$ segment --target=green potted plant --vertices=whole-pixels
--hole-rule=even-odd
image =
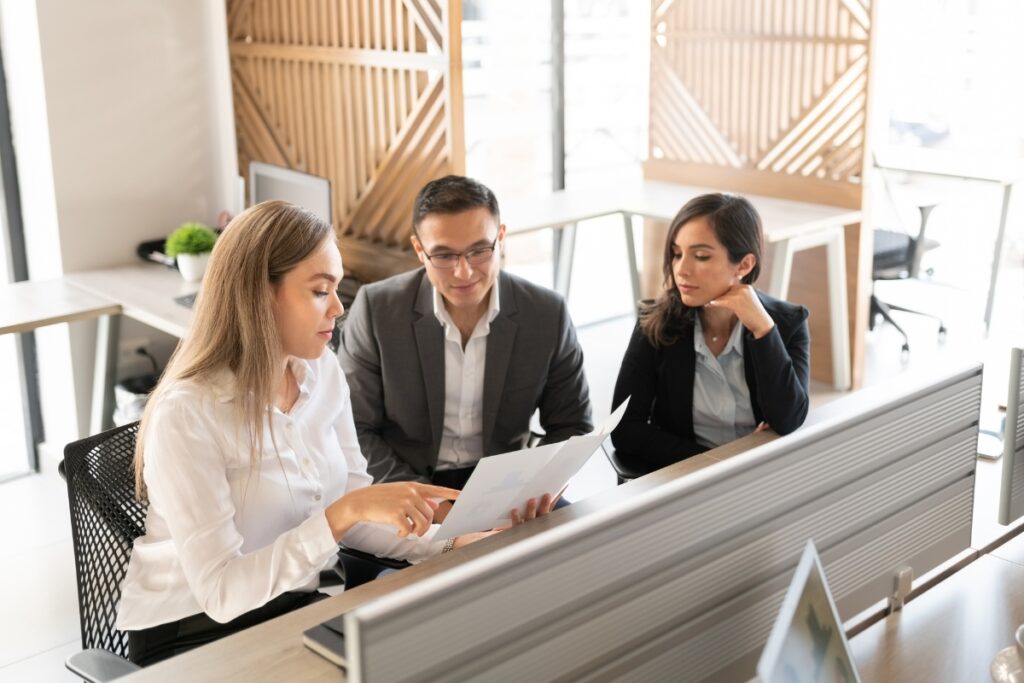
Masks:
[[[207,263],[217,237],[217,233],[207,226],[200,223],[188,222],[183,224],[170,234],[165,243],[165,252],[167,256],[176,259],[179,271],[184,279],[189,282],[197,282],[201,280],[205,271]]]

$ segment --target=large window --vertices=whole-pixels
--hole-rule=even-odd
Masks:
[[[43,440],[39,406],[34,335],[30,332],[18,335],[10,334],[0,335],[0,482],[38,469],[37,445]],[[0,285],[27,279],[28,275],[16,169],[14,159],[6,85],[2,57],[0,57]]]
[[[570,189],[600,188],[640,174],[646,131],[648,68],[647,64],[648,4],[626,0],[468,0],[464,3],[463,50],[467,173],[494,188],[500,201],[544,193],[559,185],[554,150],[564,148],[564,186]],[[578,232],[569,302],[577,326],[633,313],[625,261],[621,256],[624,245],[621,219],[614,217],[586,222]],[[514,238],[507,243],[506,268],[535,282],[552,285],[553,236],[542,232]],[[564,121],[559,122],[551,91],[558,71],[557,38],[561,28]],[[562,27],[553,20],[555,3],[561,3]]]

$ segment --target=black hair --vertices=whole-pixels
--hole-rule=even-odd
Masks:
[[[487,187],[478,181],[464,176],[450,175],[431,181],[424,186],[418,194],[414,204],[412,225],[414,234],[418,235],[418,229],[421,222],[430,214],[455,214],[477,208],[486,208],[496,221],[500,223],[499,207],[495,194]]]
[[[702,217],[707,220],[716,237],[726,250],[731,263],[738,264],[748,253],[755,256],[755,266],[740,280],[745,284],[754,284],[760,273],[763,250],[763,235],[761,219],[753,205],[745,197],[720,193],[712,193],[696,197],[687,202],[677,214],[670,225],[664,246],[663,261],[663,291],[656,301],[641,311],[640,320],[641,327],[651,343],[656,346],[664,346],[674,343],[678,335],[680,321],[691,312],[683,303],[674,282],[672,269],[674,241],[679,230],[691,220]]]

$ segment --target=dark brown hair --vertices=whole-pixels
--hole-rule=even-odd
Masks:
[[[673,245],[678,232],[689,221],[702,217],[707,220],[718,240],[727,251],[730,262],[737,264],[748,254],[755,255],[755,264],[752,270],[741,279],[744,284],[753,284],[759,276],[763,250],[762,223],[757,212],[748,200],[740,196],[718,193],[712,193],[696,197],[687,202],[677,214],[670,225],[664,247],[663,260],[663,291],[655,301],[643,307],[640,313],[640,327],[653,346],[667,346],[677,341],[683,321],[693,315],[692,310],[683,304],[676,286],[672,269]]]
[[[414,234],[418,235],[419,225],[428,214],[456,214],[476,208],[486,208],[499,225],[500,221],[498,202],[493,192],[480,182],[464,176],[448,175],[429,182],[421,190],[415,199],[412,224]]]

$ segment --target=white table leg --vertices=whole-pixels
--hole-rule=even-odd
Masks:
[[[120,315],[104,315],[97,320],[96,358],[94,368],[93,393],[90,423],[90,434],[97,434],[112,426],[112,417],[114,406],[114,386],[115,382],[120,328]]]
[[[788,293],[792,266],[793,253],[794,249],[790,238],[772,243],[771,275],[768,287],[768,294],[776,298],[785,299]]]
[[[630,281],[633,297],[634,308],[638,310],[641,294],[640,282],[632,222],[632,214],[628,212],[623,212],[625,245],[628,260]]]
[[[554,282],[554,289],[568,300],[573,266],[577,226],[574,222],[560,229],[555,227],[558,247],[555,259]]]
[[[832,230],[832,235],[827,244],[828,278],[830,311],[830,322],[832,342],[832,361],[834,385],[837,390],[846,391],[851,387],[851,363],[849,343],[849,331],[845,242],[845,230],[841,225]]]
[[[997,232],[991,269],[989,288],[988,288],[984,318],[986,334],[988,332],[991,322],[996,288],[1001,261],[1008,211],[1013,184],[1008,183],[1003,186],[1003,191],[1000,221]]]
[[[834,388],[843,391],[848,390],[852,384],[847,299],[847,284],[845,246],[845,231],[843,226],[837,226],[827,230],[793,239],[781,240],[772,244],[772,267],[768,293],[776,298],[785,299],[788,294],[792,269],[793,254],[797,251],[825,245],[826,249],[833,377]]]

